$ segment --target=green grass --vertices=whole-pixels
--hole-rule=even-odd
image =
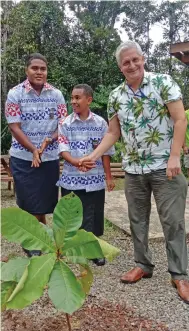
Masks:
[[[125,180],[124,178],[119,178],[114,180],[115,184],[115,186],[114,190],[117,190],[115,191],[120,190],[124,190],[124,186]]]
[[[104,226],[105,230],[110,231],[108,230],[113,231],[117,230],[117,227],[111,222],[107,219],[105,217],[104,222]]]

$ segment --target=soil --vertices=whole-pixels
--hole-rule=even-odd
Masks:
[[[113,305],[107,302],[93,303],[93,299],[88,298],[88,301],[83,308],[73,314],[70,318],[72,331],[153,331],[167,331],[169,330],[165,325],[138,317],[136,317],[134,311],[118,304]],[[5,312],[2,319],[3,325],[2,331],[69,331],[65,314],[60,312],[53,316],[45,316],[45,311],[39,315],[31,316],[21,311],[10,311]]]

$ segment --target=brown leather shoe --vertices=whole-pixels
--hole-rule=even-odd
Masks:
[[[122,281],[120,282],[131,284],[131,283],[135,283],[143,278],[150,278],[152,277],[152,273],[148,273],[143,271],[144,270],[139,267],[136,267],[134,268],[128,272],[123,275],[120,280]]]
[[[178,294],[183,301],[188,304],[189,304],[189,282],[186,280],[184,280],[172,279],[172,284],[176,289],[177,287],[177,290]]]

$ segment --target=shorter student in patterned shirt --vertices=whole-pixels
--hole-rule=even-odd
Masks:
[[[61,188],[62,197],[72,192],[73,192],[81,199],[83,207],[83,219],[82,228],[93,233],[97,236],[103,235],[104,229],[104,213],[105,191],[105,174],[106,176],[106,182],[108,191],[111,191],[115,186],[112,179],[110,167],[110,155],[114,155],[114,148],[112,148],[96,162],[96,167],[87,172],[80,171],[79,161],[83,156],[91,153],[101,141],[107,131],[108,126],[105,120],[101,117],[91,112],[89,108],[92,101],[93,91],[89,85],[85,84],[79,84],[74,87],[72,92],[71,101],[73,109],[73,113],[64,120],[60,121],[58,133],[59,149],[60,156],[65,160],[62,174],[58,184]],[[95,259],[94,262],[98,265],[105,265],[105,259]]]

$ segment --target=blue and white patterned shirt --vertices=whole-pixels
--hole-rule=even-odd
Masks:
[[[68,152],[73,156],[71,157],[80,158],[91,153],[94,149],[101,141],[107,131],[108,126],[105,120],[101,117],[91,112],[90,111],[88,118],[84,121],[81,120],[77,114],[73,113],[63,120],[59,122],[58,136],[59,146],[59,153],[64,152]],[[66,161],[64,162],[63,171],[59,181],[57,185],[69,190],[80,190],[85,189],[87,192],[92,191],[97,191],[105,188],[105,181],[104,170],[103,165],[101,157],[100,159],[96,161],[96,167],[86,172],[79,171],[77,167],[75,167]],[[113,147],[104,155],[114,155],[114,147]]]
[[[63,96],[60,90],[56,89],[51,85],[46,82],[39,96],[32,87],[28,80],[26,80],[9,91],[6,103],[5,114],[8,124],[15,123],[21,123],[21,128],[24,133],[37,148],[40,148],[41,144],[46,137],[51,137],[58,127],[58,120],[67,116],[66,104]],[[24,147],[13,137],[10,151],[10,155],[25,160],[32,161],[33,157],[32,153]],[[49,161],[58,159],[58,143],[57,141],[47,146],[42,155],[42,161]]]

